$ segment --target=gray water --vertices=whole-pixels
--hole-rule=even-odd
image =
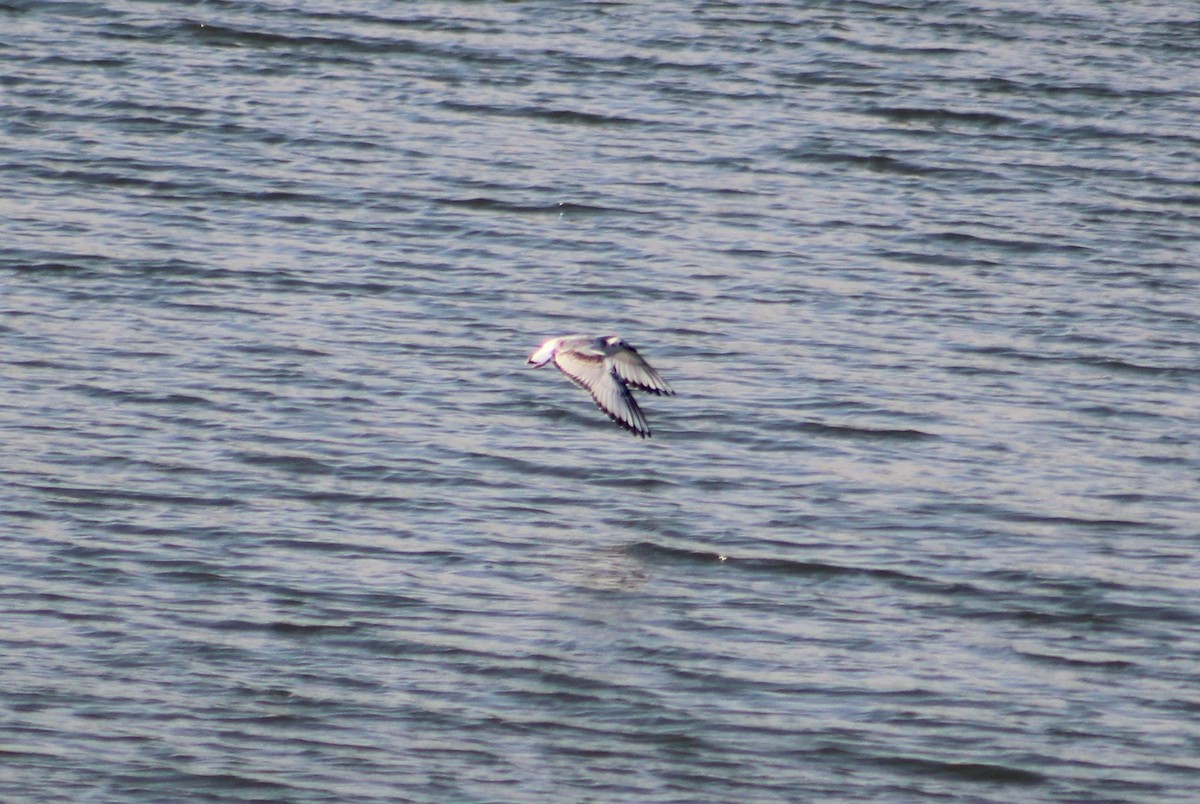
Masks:
[[[32,2],[0,1],[0,595],[0,799],[7,801],[996,801],[1192,801],[1200,799],[1200,267],[1200,9],[1190,2],[744,2]],[[677,397],[641,397],[655,437],[641,441],[615,427],[557,371],[523,363],[544,337],[579,332],[623,334],[673,383]]]

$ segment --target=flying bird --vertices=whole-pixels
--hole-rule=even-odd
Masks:
[[[637,436],[648,438],[651,434],[644,415],[630,391],[631,387],[657,395],[673,395],[674,391],[628,342],[617,336],[570,335],[548,339],[530,357],[527,363],[540,367],[551,361],[573,382],[588,392],[598,407],[620,426]]]

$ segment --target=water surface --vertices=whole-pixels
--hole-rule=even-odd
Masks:
[[[1197,603],[1200,184],[1200,15],[1165,3],[686,3],[175,3],[0,3],[0,400],[3,647],[0,651],[0,792],[10,800],[399,801],[1195,800],[1200,794],[1200,607]],[[556,371],[523,366],[544,337],[581,331],[624,334],[680,393],[643,402],[655,436],[640,442],[612,425]]]

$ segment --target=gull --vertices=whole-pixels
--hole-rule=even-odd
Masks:
[[[619,336],[570,335],[548,339],[530,357],[527,363],[540,367],[551,361],[573,382],[588,392],[597,406],[621,427],[642,438],[648,438],[651,434],[644,416],[630,390],[630,386],[657,395],[673,395],[674,391],[640,355],[634,347]]]

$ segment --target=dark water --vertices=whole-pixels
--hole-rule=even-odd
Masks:
[[[1200,268],[1200,9],[1189,3],[763,3],[13,2],[0,2],[0,489],[0,798],[7,801],[647,801],[957,800],[1190,801],[1200,798]],[[574,332],[621,333],[640,347],[680,394],[644,402],[656,437],[643,443],[611,425],[557,372],[523,366],[543,337]]]

